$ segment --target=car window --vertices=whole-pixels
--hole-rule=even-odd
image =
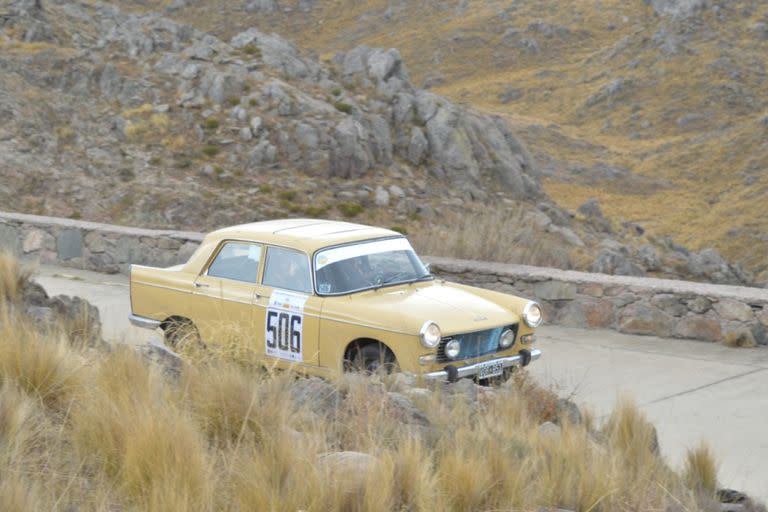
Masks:
[[[431,276],[406,239],[398,237],[333,247],[318,252],[315,257],[315,274],[318,294],[344,294],[387,285],[430,278]]]
[[[277,247],[268,247],[267,252],[265,268],[263,280],[263,284],[267,286],[306,293],[311,293],[312,289],[308,258],[304,253],[288,249]]]
[[[231,279],[251,283],[257,282],[261,251],[261,246],[257,244],[238,242],[226,242],[210,266],[207,273],[210,276]]]

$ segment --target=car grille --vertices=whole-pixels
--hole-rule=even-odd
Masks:
[[[504,329],[509,327],[515,334],[516,339],[518,329],[518,325],[514,324],[509,326],[443,337],[440,342],[437,349],[437,362],[441,362],[458,361],[466,359],[478,357],[499,351],[499,339]],[[461,343],[461,349],[459,355],[454,359],[449,359],[445,354],[445,347],[448,342],[457,338]]]

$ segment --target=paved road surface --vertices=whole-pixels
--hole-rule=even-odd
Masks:
[[[610,331],[592,331],[554,327],[539,329],[539,346],[544,352],[543,358],[531,366],[531,371],[542,383],[556,385],[564,394],[573,394],[576,401],[593,409],[599,417],[608,414],[615,400],[624,393],[632,396],[657,427],[663,454],[673,466],[681,467],[686,448],[696,446],[702,439],[710,442],[720,459],[720,485],[745,491],[759,499],[768,501],[768,349],[735,349],[709,343],[623,335]],[[128,322],[129,302],[127,278],[61,268],[45,266],[39,269],[37,279],[51,295],[66,294],[82,296],[99,307],[108,339],[141,344],[151,335],[149,331],[133,327]]]

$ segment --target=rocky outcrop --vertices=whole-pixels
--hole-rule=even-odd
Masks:
[[[26,190],[46,199],[45,209],[61,214],[87,218],[119,218],[123,222],[140,225],[208,228],[229,222],[223,217],[263,217],[291,207],[276,199],[252,203],[231,199],[229,187],[245,194],[267,182],[271,188],[295,188],[309,179],[373,180],[381,172],[393,176],[420,174],[431,186],[419,203],[434,209],[442,194],[456,189],[465,201],[486,199],[491,191],[502,191],[510,197],[544,199],[535,166],[524,146],[502,119],[474,112],[414,86],[398,50],[360,46],[325,63],[303,52],[281,36],[250,28],[226,41],[158,14],[131,14],[107,3],[49,2],[41,10],[36,2],[13,2],[11,16],[3,19],[26,41],[40,43],[27,52],[3,52],[0,89],[7,92],[0,100],[0,146],[5,158],[0,172],[0,203],[19,209],[25,208],[18,191]],[[277,2],[250,2],[245,8],[264,13],[277,9]],[[28,101],[24,92],[32,86],[46,101]],[[403,219],[415,214],[415,207],[404,204],[397,210]],[[90,197],[102,197],[101,201],[85,201]]]
[[[331,157],[331,174],[345,176],[360,175],[375,162],[385,163],[387,155],[393,154],[417,165],[425,162],[434,174],[445,178],[458,187],[474,190],[478,199],[486,196],[481,187],[487,179],[502,183],[513,197],[537,197],[541,195],[534,164],[522,143],[513,136],[507,124],[500,119],[468,111],[434,94],[414,87],[398,51],[360,46],[344,54],[337,54],[333,61],[340,69],[342,82],[346,87],[359,86],[376,89],[387,101],[387,109],[378,123],[364,114],[361,122],[347,122],[336,127],[337,150]],[[383,150],[385,162],[371,148],[373,139]]]
[[[102,328],[98,309],[86,300],[79,297],[62,295],[49,297],[43,287],[31,280],[27,280],[21,292],[18,307],[25,316],[31,320],[36,327],[43,330],[60,329],[73,342],[85,344],[92,347],[104,347],[105,343],[102,337]]]

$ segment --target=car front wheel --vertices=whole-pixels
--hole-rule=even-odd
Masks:
[[[357,345],[351,349],[347,359],[345,360],[344,365],[345,371],[351,371],[364,372],[370,374],[378,372],[391,373],[396,370],[397,366],[394,354],[387,347],[380,343],[375,342],[362,345]]]

